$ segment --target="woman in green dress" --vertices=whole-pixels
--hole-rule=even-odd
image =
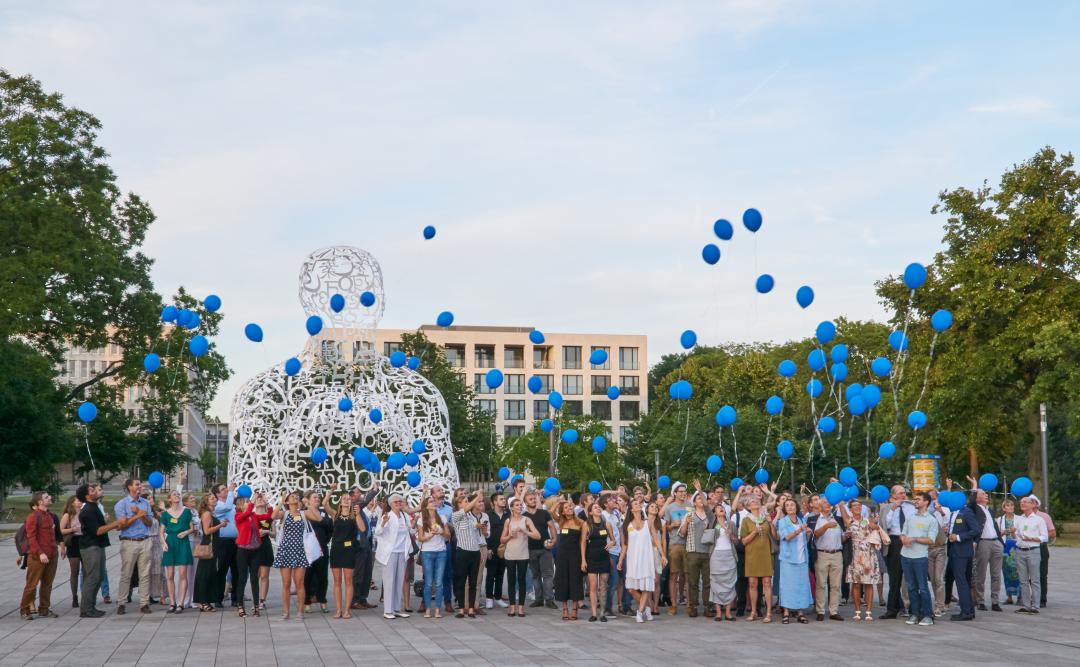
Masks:
[[[165,568],[169,599],[173,603],[168,613],[182,613],[183,607],[177,603],[185,598],[187,593],[187,568],[193,564],[193,555],[188,536],[192,531],[193,514],[189,508],[183,506],[181,494],[174,489],[169,496],[169,507],[160,514],[160,538],[163,551],[162,564]],[[179,577],[179,592],[174,580]]]
[[[750,610],[747,620],[752,622],[757,616],[758,606],[757,584],[760,579],[764,595],[765,610],[762,622],[771,623],[771,611],[773,603],[772,592],[773,560],[771,552],[771,539],[774,528],[762,509],[760,500],[752,495],[746,502],[746,508],[749,514],[741,523],[739,536],[744,546],[744,572],[748,582]]]

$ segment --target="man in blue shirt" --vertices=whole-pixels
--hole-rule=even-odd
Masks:
[[[140,611],[145,614],[151,613],[150,602],[151,580],[151,557],[154,537],[151,533],[152,519],[150,503],[139,495],[141,484],[139,480],[130,478],[125,481],[126,496],[113,506],[116,519],[130,523],[120,532],[121,575],[120,586],[118,595],[120,603],[117,609],[117,615],[126,613],[124,602],[130,593],[133,571],[138,565],[139,585]]]
[[[233,582],[237,581],[238,574],[236,558],[236,539],[238,535],[235,523],[235,494],[236,486],[235,482],[230,482],[227,488],[224,484],[215,485],[212,490],[217,499],[213,511],[213,516],[219,520],[223,526],[218,533],[220,550],[218,554],[216,588],[217,607],[222,609],[227,576],[231,569]],[[243,591],[238,591],[238,587],[233,586],[231,592],[231,601],[232,607],[239,607],[238,595],[243,595]]]

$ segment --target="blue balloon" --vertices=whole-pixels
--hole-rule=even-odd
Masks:
[[[602,366],[608,361],[608,352],[603,349],[593,349],[590,355],[589,361],[592,366]]]
[[[96,418],[98,411],[96,405],[91,402],[84,402],[78,407],[77,412],[78,416],[83,423],[88,423],[92,421]]]
[[[409,471],[406,476],[406,480],[410,487],[414,488],[420,486],[422,479],[421,474],[417,471]]]
[[[837,424],[834,418],[830,416],[823,416],[818,423],[818,430],[824,433],[832,433],[836,428]]]
[[[765,294],[771,292],[775,285],[775,279],[769,274],[762,274],[756,279],[755,288],[758,293]]]
[[[423,228],[423,238],[426,240],[430,240],[434,238],[436,234],[436,229],[433,225],[428,225]]]
[[[326,449],[322,447],[315,447],[311,453],[311,460],[313,464],[318,465],[325,463],[328,457],[328,453]]]
[[[830,368],[830,374],[835,382],[843,382],[846,380],[848,373],[848,368],[845,363],[839,362],[841,363],[834,363]]]
[[[719,219],[714,223],[713,230],[718,238],[726,241],[732,239],[734,229],[732,224],[725,219]]]
[[[713,454],[708,457],[706,461],[706,469],[711,474],[716,474],[722,469],[723,461],[719,455]]]
[[[743,224],[749,231],[754,232],[758,231],[762,224],[762,215],[756,208],[748,208],[743,214]]]
[[[858,480],[858,475],[854,468],[848,466],[841,469],[838,475],[838,479],[843,486],[850,487],[856,485]]]
[[[911,428],[915,430],[918,430],[926,426],[927,421],[927,417],[922,411],[913,411],[908,416],[908,423]]]
[[[534,329],[529,333],[529,337],[530,341],[535,345],[542,345],[545,341],[545,336],[541,331]]]
[[[816,372],[822,370],[826,364],[826,357],[824,352],[820,349],[814,349],[809,353],[807,358],[808,364],[812,371]]]
[[[658,488],[663,489],[668,489],[671,485],[671,478],[667,475],[661,475],[657,480]]]
[[[719,247],[711,243],[705,245],[702,249],[701,254],[703,259],[707,264],[714,265],[719,261],[721,254]]]
[[[823,390],[823,386],[821,382],[815,378],[812,378],[808,383],[806,387],[807,393],[813,398],[819,397]]]
[[[766,400],[766,412],[770,415],[776,415],[782,412],[784,405],[784,403],[781,397],[777,395],[773,395]]]
[[[406,466],[413,467],[419,465],[420,459],[416,453],[412,452],[405,453]]]
[[[789,359],[785,359],[778,365],[778,372],[781,377],[792,377],[797,373],[797,367],[795,362]]]
[[[939,502],[947,508],[953,511],[958,511],[963,508],[967,501],[965,493],[961,491],[946,491],[939,494]]]
[[[374,305],[376,301],[376,297],[373,292],[367,291],[363,291],[360,296],[360,302],[362,306],[366,307],[370,307]]]
[[[889,489],[883,485],[878,484],[871,489],[870,496],[876,503],[880,504],[884,503],[889,499],[890,495]]]
[[[840,482],[831,482],[825,489],[824,494],[828,502],[832,505],[837,505],[844,500],[845,488]]]
[[[296,375],[300,372],[302,365],[299,359],[294,357],[287,360],[284,365],[284,371],[286,375],[291,377]]]
[[[669,394],[672,399],[677,400],[688,400],[692,397],[693,391],[692,386],[687,380],[680,380],[673,383],[669,388]]]
[[[245,335],[251,342],[261,342],[263,339],[263,332],[260,326],[254,323],[250,323],[245,326]]]
[[[603,487],[599,481],[594,480],[589,482],[588,487],[589,492],[595,495],[600,494]]]
[[[881,391],[879,387],[873,384],[869,384],[861,388],[860,394],[868,409],[871,409],[875,407],[880,403],[881,397]]]
[[[737,414],[735,408],[729,405],[722,406],[716,414],[716,421],[719,427],[722,427],[730,426],[737,422]]]
[[[315,336],[322,330],[323,326],[322,318],[316,315],[312,315],[306,320],[305,327],[310,336]]]
[[[927,272],[924,266],[918,263],[911,263],[906,268],[904,272],[904,281],[906,286],[912,290],[917,289],[924,284],[927,278]]]
[[[162,322],[176,322],[179,312],[175,306],[171,305],[167,305],[162,309],[161,316]]]
[[[495,389],[502,385],[504,378],[503,373],[497,369],[490,369],[485,376],[485,385],[491,389]]]
[[[368,472],[374,475],[380,474],[383,467],[383,462],[373,455],[368,464],[364,467]]]
[[[828,344],[830,342],[835,338],[836,332],[836,328],[832,321],[823,321],[816,327],[816,337],[822,345]]]
[[[150,486],[154,489],[160,489],[164,484],[165,478],[162,472],[158,471],[155,471],[150,473],[148,477],[148,482]]]
[[[348,412],[352,410],[353,404],[352,400],[347,397],[343,397],[339,399],[338,406],[339,411],[344,412]]]
[[[508,467],[504,466],[499,469],[498,473],[499,479],[504,481],[508,480],[512,473]]]
[[[886,377],[890,375],[892,368],[892,363],[886,357],[876,357],[871,364],[871,372],[878,377]]]
[[[209,294],[203,301],[203,306],[207,311],[212,313],[218,311],[222,304],[220,297],[214,294]]]
[[[179,310],[175,323],[184,328],[190,328],[191,321],[195,313],[187,308]]]
[[[943,332],[949,329],[952,325],[953,321],[953,317],[950,311],[946,310],[938,310],[931,316],[931,324],[933,329],[937,332]]]
[[[1010,488],[1012,495],[1019,497],[1025,497],[1032,493],[1033,484],[1031,479],[1025,476],[1015,478],[1013,481]]]
[[[685,330],[680,337],[680,343],[684,349],[691,349],[697,344],[697,334],[692,330]]]
[[[744,485],[744,481],[738,477],[732,479],[730,484],[732,491],[736,491]]]
[[[755,481],[759,484],[766,484],[769,479],[769,474],[767,470],[763,468],[759,468],[755,473]]]
[[[412,450],[414,454],[421,455],[426,453],[427,449],[425,444],[422,439],[416,439],[412,444]]]
[[[406,459],[404,454],[400,452],[393,452],[388,456],[386,463],[386,467],[391,470],[399,470],[406,466]]]
[[[442,311],[437,317],[436,322],[437,326],[444,328],[448,328],[452,325],[454,320],[454,316],[451,312],[447,311]]]
[[[561,488],[561,483],[556,477],[550,477],[545,480],[544,487],[545,490],[552,494],[558,493]]]
[[[190,330],[193,330],[199,327],[200,321],[200,316],[195,312],[191,311],[188,320],[186,327]]]
[[[344,308],[346,303],[344,297],[340,294],[335,294],[331,296],[329,303],[331,308],[333,312],[337,313],[341,312]]]
[[[616,400],[621,396],[621,392],[618,386],[612,385],[607,389],[607,395],[610,400]]]
[[[207,353],[209,344],[207,339],[203,336],[197,335],[191,338],[188,345],[190,351],[194,357],[201,357]]]
[[[368,417],[373,424],[378,424],[382,421],[383,417],[382,411],[378,408],[374,408],[370,410]]]
[[[561,440],[565,443],[570,444],[577,442],[579,435],[577,430],[573,429],[567,429],[562,432],[561,436]]]
[[[603,436],[599,436],[594,437],[592,441],[592,448],[595,454],[599,454],[604,452],[606,448],[607,444],[606,440]]]
[[[904,351],[908,348],[909,342],[908,338],[902,330],[895,330],[888,336],[888,344],[893,350],[900,351]]]
[[[777,455],[783,460],[788,460],[794,455],[794,445],[788,440],[781,440],[777,446]]]
[[[161,360],[159,355],[155,353],[149,353],[144,358],[144,369],[149,373],[154,373],[161,367]]]
[[[527,386],[530,391],[535,394],[540,393],[543,387],[543,379],[536,375],[533,375],[528,381]]]
[[[540,428],[542,432],[548,433],[552,431],[554,427],[554,422],[550,419],[543,419],[540,423]]]
[[[868,408],[865,401],[861,395],[856,395],[849,399],[848,406],[849,411],[852,415],[859,416],[864,414]]]
[[[353,450],[353,459],[356,464],[362,467],[368,466],[372,458],[372,453],[365,447],[358,447]]]
[[[409,356],[407,360],[407,367],[411,370],[415,371],[421,366],[421,361],[419,357],[413,356]]]
[[[242,484],[236,488],[236,497],[250,498],[253,494],[253,490],[248,484]]]
[[[896,445],[890,441],[886,441],[879,446],[878,455],[880,459],[888,459],[893,457],[896,453]]]
[[[999,481],[997,476],[992,473],[985,473],[979,477],[979,488],[988,493],[992,492],[998,487]]]
[[[852,486],[845,487],[844,494],[844,500],[852,500],[859,497],[859,487],[854,485]]]
[[[835,363],[841,363],[846,362],[848,355],[848,349],[846,345],[842,343],[840,343],[832,347],[830,354],[830,358]]]
[[[804,309],[810,306],[814,299],[814,292],[812,288],[808,286],[802,286],[797,290],[796,297],[797,303]]]
[[[861,384],[857,383],[853,383],[845,389],[845,397],[849,402],[855,397],[860,395],[863,388]]]
[[[561,393],[557,391],[551,391],[548,395],[548,402],[552,409],[556,410],[560,410],[563,405],[564,401],[563,397]]]

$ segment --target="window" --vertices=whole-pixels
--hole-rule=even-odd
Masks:
[[[393,352],[401,350],[401,342],[384,342],[384,348],[383,355],[389,357]]]
[[[593,368],[599,369],[606,370],[610,368],[610,348],[606,346],[593,346],[591,349],[592,353],[598,350],[602,350],[609,354],[605,361],[602,365],[593,366]]]
[[[525,376],[522,374],[509,374],[504,376],[505,380],[504,389],[504,393],[509,394],[525,394]]]
[[[553,383],[553,375],[537,375],[541,380],[542,384],[539,394],[547,394],[551,392],[554,388]]]
[[[478,394],[492,394],[496,393],[496,389],[490,388],[486,382],[486,373],[474,373],[474,392]]]
[[[581,346],[563,346],[563,369],[581,369]]]
[[[89,370],[90,376],[96,375],[97,371],[97,360],[89,360]]]
[[[611,420],[611,400],[595,400],[591,402],[591,415],[595,418],[606,421]]]
[[[632,427],[625,426],[621,426],[619,430],[620,434],[619,443],[625,445],[633,441],[632,433],[633,433]]]
[[[533,411],[534,419],[542,419],[548,417],[549,413],[549,402],[546,400],[533,400]]]
[[[620,393],[624,395],[639,395],[640,391],[639,384],[639,376],[620,376]]]
[[[590,379],[590,393],[597,395],[606,394],[607,391],[611,384],[611,375],[592,375]]]
[[[453,368],[463,368],[465,365],[465,349],[463,345],[447,345],[444,350],[445,356],[449,365]]]
[[[507,420],[525,420],[525,400],[504,400],[504,418]]]
[[[88,361],[84,359],[85,360],[80,360],[80,368],[79,377],[88,377]]]
[[[620,369],[623,370],[639,370],[638,359],[638,348],[634,347],[619,347]]]
[[[374,345],[369,341],[354,341],[352,344],[352,354],[354,359],[362,356],[363,352],[372,350]]]
[[[184,426],[184,409],[181,409],[178,414],[177,421],[178,426]]]
[[[475,366],[479,368],[495,368],[495,349],[493,345],[477,345],[474,349]]]
[[[543,347],[533,347],[533,367],[535,368],[548,369],[552,367],[550,357],[550,352],[551,348],[548,345]]]
[[[635,401],[619,401],[619,407],[620,419],[624,421],[634,421],[638,419],[640,414],[639,402]]]
[[[508,347],[510,346],[504,348],[504,368],[524,368],[524,347]]]
[[[567,395],[579,395],[583,393],[583,387],[582,376],[578,375],[564,375],[562,384],[563,386],[562,392]]]
[[[583,416],[583,401],[577,400],[566,400],[564,402],[563,411],[566,415],[575,416]]]
[[[478,411],[491,415],[496,414],[496,401],[491,399],[477,399],[475,403]]]
[[[320,349],[322,358],[328,360],[333,361],[338,359],[340,355],[340,347],[335,341],[329,340],[323,340],[320,345]]]
[[[523,436],[525,431],[525,427],[518,425],[509,425],[504,427],[504,439],[509,439]]]

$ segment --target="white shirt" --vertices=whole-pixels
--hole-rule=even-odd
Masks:
[[[409,524],[406,513],[397,514],[388,512],[389,519],[383,524],[380,518],[374,533],[379,540],[376,552],[376,560],[381,564],[385,565],[389,560],[389,556],[393,553],[408,553],[410,546],[409,538],[410,534]]]
[[[1017,546],[1024,549],[1035,548],[1048,541],[1048,532],[1046,524],[1044,520],[1034,513],[1029,516],[1021,515],[1016,515],[1014,522],[1016,533]]]
[[[885,527],[887,532],[891,535],[897,535],[901,534],[900,517],[898,510],[903,512],[905,523],[915,515],[916,509],[914,505],[908,501],[904,501],[899,508],[890,509],[886,516]]]
[[[819,515],[816,525],[818,528],[827,523],[831,523],[835,524],[826,530],[819,536],[815,536],[815,546],[818,551],[839,551],[842,547],[842,536],[843,532],[833,515]]]
[[[980,538],[983,540],[997,540],[997,532],[995,528],[995,523],[991,513],[987,507],[982,505],[978,505],[984,515],[984,526]]]

